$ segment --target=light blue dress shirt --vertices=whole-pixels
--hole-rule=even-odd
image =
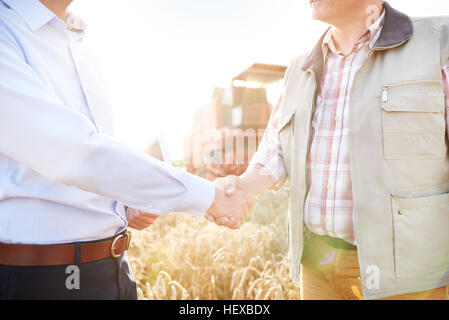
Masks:
[[[0,0],[0,243],[15,243],[45,244],[95,240],[110,237],[122,231],[127,225],[124,205],[156,214],[164,214],[174,211],[202,214],[208,209],[214,199],[214,188],[212,183],[190,174],[179,168],[174,168],[129,147],[113,138],[111,111],[96,62],[83,45],[82,40],[87,26],[73,15],[64,23],[37,0]]]

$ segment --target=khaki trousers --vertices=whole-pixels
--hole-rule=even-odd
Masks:
[[[336,249],[330,246],[326,243],[318,240],[312,240],[311,243],[306,243],[303,256],[300,283],[300,288],[301,300],[363,300],[361,285],[359,264],[356,250],[348,250]],[[383,300],[449,300],[449,285],[431,290],[394,296],[382,299]]]

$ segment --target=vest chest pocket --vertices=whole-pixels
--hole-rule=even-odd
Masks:
[[[422,81],[411,81],[398,83],[384,86],[382,92],[381,98],[382,120],[382,130],[384,154],[385,159],[421,159],[440,158],[445,157],[447,150],[445,138],[446,134],[445,107],[445,100],[443,87],[440,81],[426,80]]]

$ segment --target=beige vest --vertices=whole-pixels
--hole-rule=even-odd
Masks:
[[[385,4],[386,20],[380,38],[371,51],[367,60],[356,75],[350,97],[349,115],[350,119],[350,159],[354,206],[354,222],[364,298],[371,299],[426,290],[449,284],[449,161],[447,145],[444,92],[442,84],[442,68],[449,60],[449,18],[433,18],[411,19]],[[312,115],[315,106],[317,81],[321,76],[322,60],[321,40],[310,55],[296,58],[287,71],[281,111],[279,134],[290,182],[289,225],[289,255],[291,278],[298,283],[304,238],[303,211],[308,187],[306,183],[306,159],[309,142]]]

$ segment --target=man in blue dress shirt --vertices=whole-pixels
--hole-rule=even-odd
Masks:
[[[230,216],[223,224],[237,228],[251,201],[242,191],[234,196],[226,196],[222,187],[168,165],[132,149],[113,138],[110,108],[95,61],[83,46],[82,40],[86,30],[85,23],[66,11],[71,0],[0,0],[0,299],[54,298],[81,299],[136,299],[136,286],[125,254],[131,238],[126,230],[128,223],[143,228],[151,223],[150,213],[160,215],[175,211],[199,215],[207,212],[208,217]],[[132,215],[127,219],[126,207],[132,208]]]

